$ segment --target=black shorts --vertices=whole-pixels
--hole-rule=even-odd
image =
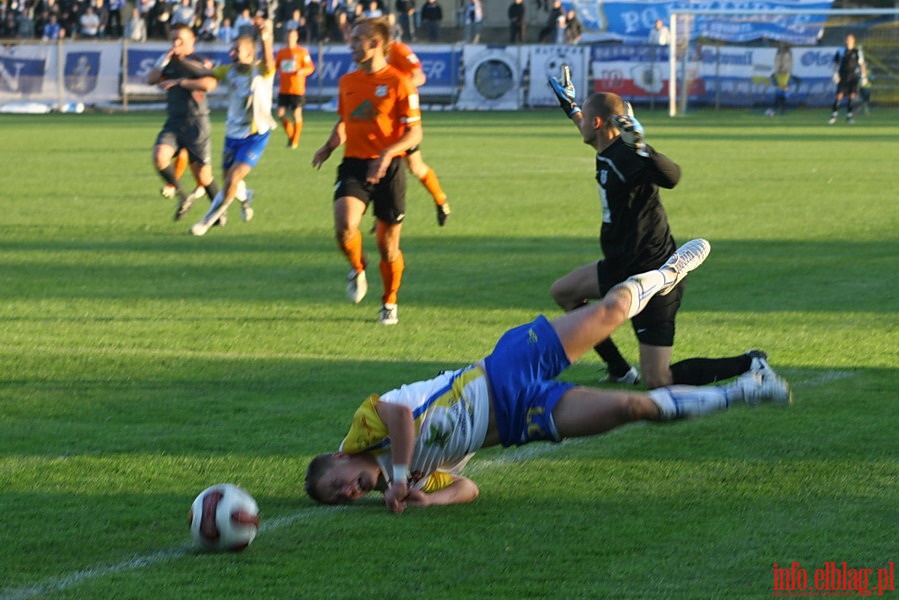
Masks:
[[[670,293],[664,296],[656,295],[650,300],[645,309],[631,319],[632,326],[639,342],[650,346],[667,347],[673,346],[675,335],[675,318],[681,304],[685,288],[686,280],[679,283]],[[600,283],[600,292],[603,296],[615,285],[608,281],[604,283],[604,279],[609,279],[604,275],[603,261],[597,261],[597,271]]]
[[[277,99],[277,106],[292,110],[296,110],[305,106],[305,95],[283,94],[279,93]]]
[[[858,92],[860,80],[857,78],[852,78],[848,79],[841,79],[837,88],[837,93],[841,94],[844,96],[855,96]]]
[[[403,222],[405,215],[405,204],[406,184],[405,171],[401,157],[395,157],[391,162],[385,175],[377,184],[371,184],[366,181],[367,171],[371,160],[348,158],[344,158],[338,169],[335,187],[334,200],[347,196],[358,198],[368,205],[374,202],[374,214],[377,219],[388,224],[397,224]]]
[[[184,119],[170,119],[166,121],[156,140],[156,145],[163,145],[171,147],[177,152],[182,148],[187,150],[190,164],[210,165],[212,159],[211,150],[211,128],[208,118]]]

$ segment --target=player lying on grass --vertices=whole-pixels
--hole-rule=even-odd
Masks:
[[[401,514],[406,507],[470,502],[478,496],[478,485],[459,474],[474,452],[483,447],[520,445],[541,440],[558,442],[565,438],[597,435],[636,421],[664,421],[701,416],[727,408],[738,400],[753,404],[766,401],[787,405],[792,398],[787,384],[766,365],[725,385],[700,387],[678,386],[659,388],[646,393],[605,391],[556,380],[558,374],[644,308],[652,297],[669,293],[681,279],[703,262],[711,249],[707,241],[699,239],[684,244],[661,268],[633,276],[611,289],[601,301],[567,313],[551,321],[540,315],[535,321],[507,331],[488,357],[463,369],[442,373],[432,380],[413,383],[387,393],[369,397],[355,413],[351,427],[338,452],[320,455],[311,460],[304,485],[310,497],[325,504],[348,504],[375,490],[382,491],[388,510]]]

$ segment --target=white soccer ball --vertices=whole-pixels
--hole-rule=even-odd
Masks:
[[[202,547],[209,550],[239,552],[246,548],[253,540],[257,533],[259,522],[257,503],[248,492],[236,485],[225,483],[212,486],[203,491],[194,501],[189,512],[189,527],[194,540]]]
[[[770,118],[775,116],[775,112],[773,109],[769,108],[765,111],[765,116]]]

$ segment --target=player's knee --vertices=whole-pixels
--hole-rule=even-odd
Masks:
[[[648,389],[654,389],[671,385],[673,383],[670,368],[666,368],[660,371],[643,369],[641,374],[644,383]]]
[[[625,417],[628,422],[635,422],[647,420],[657,420],[659,417],[659,410],[655,403],[645,394],[629,393],[626,398],[625,403]]]
[[[610,324],[617,326],[627,320],[630,307],[630,299],[625,293],[610,293],[603,297],[601,304],[605,309],[605,317]]]
[[[552,284],[550,290],[550,294],[552,298],[558,306],[567,312],[575,309],[584,304],[583,299],[577,299],[573,298],[570,288],[563,279],[559,279]]]

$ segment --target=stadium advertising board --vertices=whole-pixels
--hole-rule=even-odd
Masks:
[[[770,104],[775,89],[770,77],[774,70],[775,48],[735,46],[710,46],[694,48],[690,59],[681,65],[681,81],[687,81],[689,101],[712,105],[748,106],[758,104]],[[643,103],[651,99],[667,99],[669,79],[667,48],[639,45],[607,45],[591,47],[590,64],[593,81],[593,90],[614,92],[634,102]],[[822,106],[829,105],[833,101],[832,62],[837,47],[792,48],[793,60],[793,82],[788,93],[788,103],[792,105]]]
[[[584,28],[582,42],[616,41],[634,43],[645,43],[656,20],[661,18],[667,22],[673,10],[705,10],[750,9],[771,12],[770,16],[749,20],[737,20],[720,16],[705,15],[697,17],[690,31],[690,39],[697,39],[701,37],[736,43],[767,39],[802,45],[810,45],[817,42],[822,33],[824,21],[822,17],[832,7],[832,0],[759,0],[749,3],[739,3],[722,0],[710,0],[698,2],[686,0],[671,1],[635,0],[570,0],[567,5],[576,10]],[[816,15],[782,17],[773,13],[783,10],[800,10],[821,11]]]

